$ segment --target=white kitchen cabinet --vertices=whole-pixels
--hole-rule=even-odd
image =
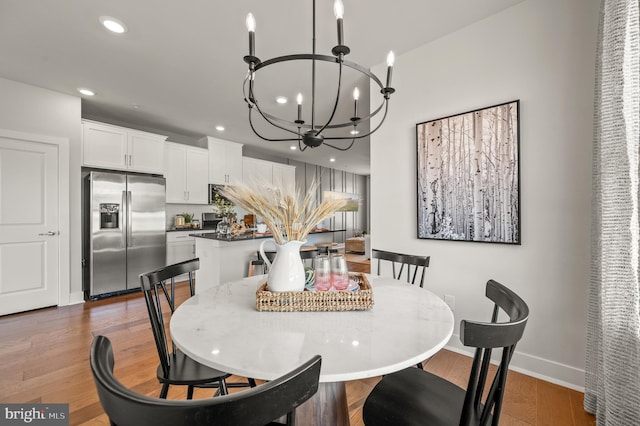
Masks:
[[[242,182],[243,172],[242,150],[243,144],[223,140],[207,136],[206,139],[209,151],[209,183],[214,184],[229,184]]]
[[[248,183],[255,182],[260,183],[262,180],[277,186],[282,186],[291,183],[295,186],[295,166],[288,165],[264,160],[251,158],[247,157],[243,157],[243,182]]]
[[[295,188],[295,166],[293,166],[277,163],[273,163],[273,167],[272,180],[274,185],[285,185],[291,183]]]
[[[209,163],[208,150],[204,149],[171,142],[166,142],[165,147],[165,163],[164,172],[166,180],[166,203],[193,204],[208,204],[208,169]]]
[[[194,230],[190,231],[184,231],[166,232],[166,260],[168,265],[170,265],[195,258],[195,238],[188,235],[198,231]],[[184,280],[188,279],[188,274],[184,274],[179,280]]]
[[[108,124],[95,122],[83,119],[82,126],[82,162],[83,166],[148,173],[162,174],[164,165],[164,143],[166,136],[158,135]]]
[[[246,157],[243,157],[243,182],[249,184],[253,182],[259,183],[264,181],[270,183],[273,181],[273,163],[268,161]]]

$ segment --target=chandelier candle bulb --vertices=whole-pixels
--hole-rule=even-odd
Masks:
[[[354,104],[354,118],[358,117],[357,116],[357,114],[359,95],[359,89],[356,87],[353,92]]]
[[[393,72],[393,63],[395,62],[396,58],[392,51],[389,51],[389,53],[387,56],[387,87],[391,87],[391,75]]]
[[[246,18],[246,26],[249,33],[249,56],[255,56],[255,36],[256,22],[254,16],[250,12]]]
[[[298,113],[297,117],[298,121],[301,121],[302,113],[302,102],[303,98],[301,93],[298,93],[296,100],[297,100],[297,113]]]
[[[387,56],[387,75],[386,86],[387,88],[391,87],[391,82],[393,66],[394,65],[395,57],[393,51],[390,51],[388,55]]]
[[[341,0],[336,0],[334,4],[334,13],[337,19],[337,25],[338,45],[341,46],[343,45],[343,22],[344,8],[343,4]]]

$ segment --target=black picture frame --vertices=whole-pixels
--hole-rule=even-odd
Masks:
[[[417,235],[419,239],[466,241],[521,245],[520,199],[520,164],[519,157],[520,135],[520,100],[515,100],[416,124],[417,166]]]

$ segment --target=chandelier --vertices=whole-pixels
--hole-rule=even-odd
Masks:
[[[356,63],[344,59],[350,53],[350,49],[343,42],[343,23],[344,7],[341,0],[336,0],[334,4],[334,12],[337,22],[337,44],[331,51],[332,55],[316,54],[316,2],[313,0],[313,34],[311,54],[296,54],[281,56],[262,61],[255,55],[255,38],[256,22],[251,12],[247,15],[246,24],[249,35],[249,54],[243,57],[249,68],[243,86],[243,95],[249,111],[249,122],[253,131],[259,138],[270,142],[297,141],[301,152],[310,147],[317,147],[323,144],[337,150],[346,151],[352,147],[356,139],[366,138],[380,128],[386,118],[390,96],[395,91],[391,86],[391,82],[394,59],[393,51],[388,53],[387,60],[387,73],[385,86],[371,71]],[[260,70],[272,65],[291,61],[311,61],[311,106],[310,123],[304,122],[302,113],[303,101],[301,92],[297,96],[297,116],[295,120],[280,118],[261,109],[254,90],[257,84],[256,75]],[[360,93],[357,87],[353,90],[353,115],[339,122],[335,116],[341,96],[341,90],[343,67],[347,67],[356,71],[367,77],[380,88],[381,102],[377,109],[362,117],[358,115],[358,102]],[[316,64],[319,61],[335,64],[338,76],[336,94],[331,113],[323,122],[316,117]],[[255,127],[252,114],[255,108],[261,118],[274,127],[291,134],[288,138],[271,138],[263,136]],[[384,109],[384,115],[376,127],[365,134],[360,135],[357,128]],[[352,136],[331,136],[325,134],[325,130],[332,130],[350,127]],[[341,146],[335,144],[349,140],[350,144]],[[330,143],[326,141],[338,141]]]

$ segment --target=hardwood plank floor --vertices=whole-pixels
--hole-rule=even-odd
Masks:
[[[123,384],[141,393],[157,397],[160,390],[155,374],[158,361],[144,301],[141,292],[60,308],[50,308],[24,313],[0,317],[0,401],[4,403],[70,403],[70,425],[109,425],[99,402],[88,363],[90,345],[94,335],[102,334],[110,338],[114,347],[116,366],[115,374]],[[584,394],[512,371],[509,375],[501,418],[501,425],[595,425],[595,418],[583,411],[582,404]],[[464,387],[469,373],[471,359],[465,356],[444,350],[425,363],[426,369]],[[363,425],[361,414],[363,402],[380,378],[363,379],[346,383],[351,424],[355,426]],[[169,399],[185,399],[186,387],[170,387]],[[188,286],[179,283],[176,287],[178,304],[188,298]],[[195,391],[195,398],[211,397],[212,390],[203,389]]]

